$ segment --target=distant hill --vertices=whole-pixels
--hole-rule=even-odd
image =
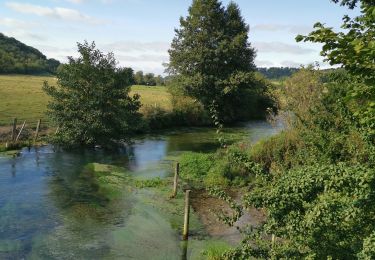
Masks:
[[[258,68],[258,71],[263,74],[266,78],[274,80],[276,80],[291,76],[291,75],[299,70],[298,68],[284,67],[272,67],[268,68]]]
[[[57,68],[60,64],[60,62],[54,59],[48,59],[38,50],[32,47],[28,46],[14,38],[8,37],[1,33],[0,34],[0,74],[16,73],[17,74],[54,74]]]

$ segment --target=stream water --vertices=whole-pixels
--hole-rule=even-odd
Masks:
[[[88,163],[98,163],[115,165],[124,168],[135,178],[144,179],[158,177],[162,178],[172,175],[172,170],[170,158],[184,151],[211,151],[217,147],[214,130],[205,128],[179,130],[163,134],[144,136],[136,139],[132,145],[120,151],[109,153],[101,150],[91,151],[85,150],[69,152],[59,150],[55,152],[52,146],[28,149],[23,149],[19,156],[14,158],[0,157],[0,259],[180,259],[184,258],[193,259],[198,257],[203,244],[209,238],[202,236],[189,242],[187,257],[181,245],[179,234],[170,219],[166,218],[158,205],[168,202],[158,198],[151,189],[137,189],[129,187],[124,193],[122,199],[104,211],[94,209],[86,206],[95,198],[83,183],[76,179]],[[252,122],[228,130],[226,135],[229,140],[236,141],[244,138],[253,142],[276,133],[281,127],[273,127],[265,122]],[[106,204],[97,201],[102,209]]]

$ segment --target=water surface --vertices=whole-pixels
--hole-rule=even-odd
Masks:
[[[172,171],[172,162],[170,158],[184,151],[196,151],[205,152],[214,150],[217,146],[213,129],[205,128],[196,128],[175,131],[163,134],[144,136],[137,139],[128,147],[111,153],[100,150],[92,151],[85,150],[69,152],[57,150],[50,146],[22,150],[20,156],[15,158],[0,157],[0,259],[181,259],[183,254],[179,234],[172,220],[160,210],[166,200],[151,190],[125,187],[121,198],[112,205],[92,192],[92,188],[78,177],[88,163],[98,163],[115,165],[126,169],[126,173],[136,178],[143,179],[158,177],[163,178],[169,176]],[[277,132],[281,126],[273,127],[265,122],[251,122],[227,131],[226,136],[228,140],[237,141],[243,138],[253,142]],[[206,239],[204,231],[196,218],[194,227],[196,236],[189,245],[188,257],[195,258],[200,254],[202,241]]]

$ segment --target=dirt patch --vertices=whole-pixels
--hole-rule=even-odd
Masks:
[[[201,221],[204,225],[208,234],[214,238],[223,239],[233,245],[238,244],[243,238],[239,230],[249,225],[255,227],[262,223],[265,219],[265,214],[260,210],[253,208],[245,211],[243,216],[237,221],[233,227],[230,227],[218,219],[217,215],[214,213],[223,211],[226,214],[231,215],[232,211],[226,202],[211,196],[204,190],[193,191],[191,198],[193,210],[198,214]],[[229,191],[228,194],[237,201],[241,201],[242,193],[241,191]]]

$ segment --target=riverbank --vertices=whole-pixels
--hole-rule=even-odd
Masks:
[[[197,215],[204,226],[206,231],[212,238],[216,239],[223,240],[232,246],[236,246],[242,241],[243,237],[240,231],[250,227],[258,227],[265,219],[265,214],[263,211],[253,208],[245,210],[243,216],[231,227],[225,224],[218,218],[217,213],[223,212],[225,214],[229,215],[233,214],[233,211],[226,202],[218,198],[209,195],[207,191],[203,190],[195,190],[192,194],[192,206]],[[233,189],[226,192],[236,201],[241,202],[242,200],[242,195],[246,193],[236,189]]]

